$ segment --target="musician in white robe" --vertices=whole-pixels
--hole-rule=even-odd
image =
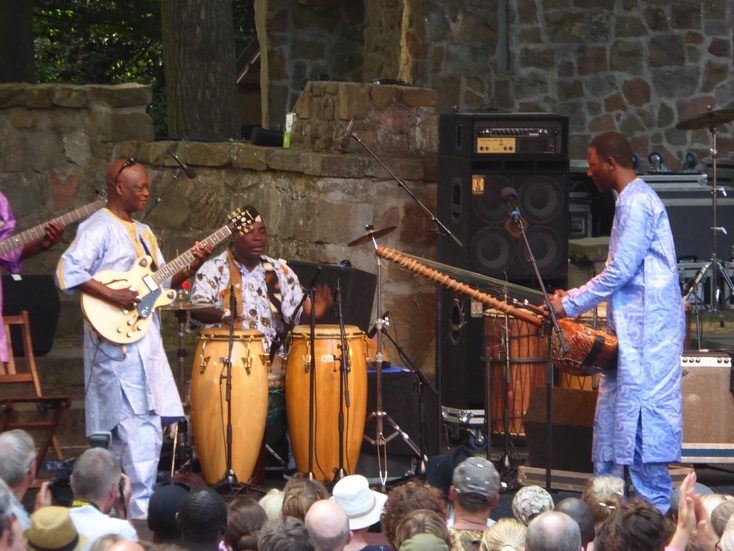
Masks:
[[[685,330],[683,303],[679,283],[673,237],[665,207],[655,192],[632,169],[632,148],[621,134],[611,132],[595,137],[588,149],[589,174],[600,191],[614,190],[619,194],[610,241],[608,258],[604,270],[582,287],[565,292],[557,292],[552,302],[558,316],[578,316],[604,301],[608,301],[608,322],[618,339],[618,367],[601,378],[595,417],[592,455],[595,475],[610,474],[622,477],[626,466],[637,494],[649,500],[663,512],[667,511],[673,487],[667,464],[680,460],[682,433],[681,374],[680,366]]]
[[[162,441],[162,426],[172,423],[183,416],[183,410],[162,342],[159,313],[155,313],[145,335],[134,343],[121,345],[105,340],[96,333],[89,321],[84,322],[84,364],[86,431],[88,437],[99,430],[112,432],[111,450],[117,456],[132,485],[130,518],[145,516],[155,481]],[[165,264],[155,237],[148,226],[132,219],[132,214],[144,208],[150,194],[147,170],[132,159],[112,161],[106,173],[108,205],[80,225],[75,239],[59,260],[56,275],[58,289],[70,294],[78,290],[117,306],[122,310],[133,310],[141,300],[136,289],[113,289],[93,279],[94,274],[103,270],[128,271],[140,256],[151,255],[157,269]],[[198,268],[212,250],[207,244],[192,248],[196,260],[187,269],[172,276],[171,287],[177,287]],[[115,323],[103,319],[94,323]]]

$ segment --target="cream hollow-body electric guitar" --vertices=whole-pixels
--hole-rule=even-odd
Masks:
[[[196,258],[190,249],[158,270],[152,272],[153,260],[149,255],[138,258],[133,267],[127,272],[107,270],[99,272],[93,276],[95,280],[114,289],[132,288],[136,290],[141,300],[134,310],[126,310],[86,293],[82,293],[81,305],[84,315],[93,327],[103,338],[118,344],[129,344],[140,340],[146,333],[151,323],[156,309],[171,303],[177,298],[177,292],[172,289],[165,289],[163,283],[193,262]],[[229,223],[200,242],[214,247],[234,231],[253,223],[250,215],[238,210],[229,215]]]
[[[105,206],[107,199],[106,194],[101,193],[98,200],[57,217],[36,226],[13,235],[5,240],[0,241],[0,255],[3,255],[28,244],[42,239],[45,233],[45,226],[52,222],[66,226],[81,219],[85,218]]]

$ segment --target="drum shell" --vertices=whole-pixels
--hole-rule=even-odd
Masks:
[[[195,442],[205,481],[210,484],[218,482],[226,472],[226,432],[228,411],[226,397],[226,366],[223,360],[229,356],[229,329],[213,328],[202,330],[199,336],[192,372],[191,391],[191,414]],[[239,481],[248,481],[252,475],[264,435],[268,400],[268,369],[263,335],[259,331],[235,330],[232,352],[232,367],[231,374],[232,466]]]
[[[490,378],[490,430],[495,433],[504,433],[504,415],[505,393],[507,393],[508,415],[507,431],[512,434],[524,434],[523,417],[528,408],[533,390],[539,386],[545,385],[547,364],[547,340],[541,337],[541,329],[522,320],[499,314],[487,314],[484,321],[485,360]],[[508,386],[506,375],[506,360],[508,356],[510,365],[510,380]]]
[[[340,333],[338,325],[317,325],[315,335],[315,381],[313,462],[312,471],[318,480],[333,479],[333,470],[339,467],[339,424],[340,402]],[[293,452],[298,470],[307,473],[309,466],[310,327],[298,326],[293,329],[286,371],[286,405]],[[367,401],[366,336],[355,326],[344,326],[350,357],[350,370],[347,378],[350,402],[350,408],[343,407],[344,417],[344,468],[348,475],[356,472],[364,429]]]

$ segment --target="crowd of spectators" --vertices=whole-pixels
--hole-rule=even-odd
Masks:
[[[497,469],[489,460],[461,449],[429,459],[425,481],[418,477],[395,487],[387,494],[370,489],[368,480],[360,475],[345,476],[329,491],[324,484],[307,478],[292,477],[283,490],[272,490],[259,500],[239,496],[226,502],[220,494],[194,478],[185,482],[174,481],[159,483],[150,501],[144,542],[127,517],[131,486],[114,456],[107,449],[91,448],[74,460],[70,483],[73,499],[70,507],[54,505],[47,483],[42,485],[35,499],[31,515],[22,504],[34,479],[36,465],[32,438],[21,430],[0,434],[0,551],[182,551],[391,551],[693,551],[734,551],[734,497],[715,493],[697,482],[692,471],[671,495],[672,509],[664,513],[643,498],[625,496],[625,482],[610,476],[590,478],[580,498],[572,497],[556,502],[545,489],[531,485],[517,490],[512,501],[512,516],[492,521],[502,487]]]

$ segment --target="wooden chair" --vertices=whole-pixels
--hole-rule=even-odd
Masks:
[[[65,410],[71,406],[72,396],[44,396],[38,376],[31,338],[28,311],[23,311],[18,315],[4,316],[3,321],[8,343],[9,361],[5,364],[0,361],[0,385],[4,384],[13,385],[13,392],[16,388],[28,386],[28,390],[13,396],[6,396],[6,391],[0,391],[0,432],[13,429],[21,429],[43,434],[42,441],[35,441],[38,446],[37,464],[39,469],[49,448],[53,447],[54,452],[58,459],[63,459],[63,454],[55,434]],[[17,362],[12,352],[11,334],[10,327],[19,326],[25,358],[25,362]],[[20,421],[16,412],[26,413],[31,408],[26,404],[33,404],[46,420]]]

